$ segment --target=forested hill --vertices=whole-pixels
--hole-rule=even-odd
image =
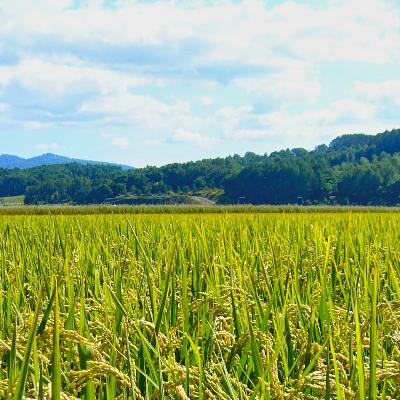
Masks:
[[[294,203],[321,204],[400,205],[400,130],[394,130],[373,136],[360,134],[340,136],[328,145],[321,145],[310,151],[298,148],[261,155],[247,153],[243,156],[235,155],[224,158],[210,159],[180,164],[171,164],[157,168],[149,167],[133,170],[125,170],[112,166],[84,165],[72,164],[44,166],[28,169],[0,169],[0,197],[20,195],[25,195],[26,204],[49,203],[100,203],[116,197],[122,198],[128,194],[135,196],[186,194],[192,195],[208,193],[216,189],[221,194],[217,201],[225,203],[282,204]]]

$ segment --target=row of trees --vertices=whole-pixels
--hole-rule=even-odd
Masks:
[[[261,155],[246,153],[243,157],[236,155],[225,158],[210,159],[180,164],[170,164],[159,168],[153,167],[131,170],[123,170],[117,167],[109,166],[69,164],[38,167],[26,170],[0,170],[0,197],[24,194],[26,204],[49,203],[76,203],[80,204],[101,203],[108,199],[127,194],[142,195],[181,193],[191,193],[206,189],[223,189],[224,194],[219,201],[225,203],[281,204],[294,203],[368,204],[391,205],[400,203],[400,129],[374,136],[362,135],[348,135],[337,138],[328,146],[322,145],[311,151],[300,149],[287,150]]]
[[[269,158],[265,162],[245,168],[238,174],[225,182],[225,202],[231,202],[245,196],[247,202],[255,204],[285,204],[289,203],[326,204],[393,205],[400,203],[400,153],[391,155],[383,152],[378,156],[374,155],[371,160],[363,157],[356,162],[346,162],[332,166],[327,158],[321,157],[314,153],[304,157],[297,158],[283,157]]]

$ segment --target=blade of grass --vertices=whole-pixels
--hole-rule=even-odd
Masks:
[[[14,400],[20,400],[24,399],[25,387],[28,375],[30,362],[30,357],[33,345],[34,338],[36,334],[37,325],[41,307],[42,297],[42,290],[40,288],[38,298],[36,304],[36,309],[32,325],[26,346],[22,363],[22,366],[19,374],[17,388],[14,396]]]
[[[59,300],[58,285],[56,280],[54,291],[55,294],[54,299],[54,316],[53,339],[53,350],[52,363],[51,384],[52,400],[59,400],[61,397],[61,366],[60,361],[61,357],[60,352],[60,331],[59,308]]]

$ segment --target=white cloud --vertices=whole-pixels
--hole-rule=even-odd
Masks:
[[[354,84],[354,88],[355,94],[361,98],[367,99],[372,102],[381,102],[384,104],[391,103],[399,107],[400,107],[400,80],[389,80],[391,81],[375,82],[368,82],[356,81]]]
[[[208,148],[217,143],[217,139],[205,136],[197,132],[193,132],[182,130],[178,130],[168,138],[168,142],[173,143],[181,143],[194,145],[196,146]]]
[[[23,59],[20,63],[15,66],[0,66],[0,85],[5,86],[13,82],[17,82],[24,87],[33,90],[53,96],[63,96],[67,94],[83,93],[93,91],[105,94],[112,92],[124,91],[130,88],[144,85],[149,83],[150,79],[138,76],[121,73],[105,69],[101,67],[84,63],[78,59],[71,57],[61,57],[56,60],[51,59],[33,58],[29,58]]]
[[[269,137],[273,137],[275,133],[275,131],[272,132],[266,129],[238,129],[233,131],[231,137],[236,140],[246,140],[248,139],[252,140],[265,139]]]
[[[1,103],[0,101],[0,113],[5,113],[8,109],[8,104],[4,103]]]
[[[60,145],[57,143],[43,143],[37,145],[36,148],[41,151],[56,151],[60,149]]]
[[[46,128],[52,127],[52,124],[50,123],[27,119],[18,120],[10,120],[10,122],[13,122],[19,126],[23,128],[25,128],[29,130],[38,130]]]
[[[292,46],[288,45],[300,58],[316,61],[320,60],[329,61],[354,61],[380,63],[398,59],[398,53],[396,49],[400,39],[399,29],[400,23],[399,13],[394,3],[380,0],[348,0],[344,1],[331,1],[328,6],[317,9],[289,1],[274,9],[273,23],[286,23],[288,28],[285,32],[279,35],[285,40],[292,40]],[[277,25],[269,27],[274,32],[280,32]]]
[[[312,65],[308,63],[303,63],[303,65],[293,65],[283,69],[281,71],[264,76],[246,77],[234,79],[234,83],[246,92],[258,95],[262,95],[274,100],[279,101],[296,103],[300,102],[305,103],[315,103],[318,99],[323,89],[322,84],[315,75]]]
[[[229,135],[239,124],[244,122],[253,114],[253,109],[251,105],[246,106],[236,107],[232,106],[228,106],[221,108],[215,112],[214,117],[224,133]]]
[[[84,102],[79,111],[83,113],[91,113],[125,115],[134,118],[138,115],[151,115],[152,112],[164,114],[168,112],[168,106],[165,104],[149,96],[138,95],[126,92],[115,94],[102,96],[98,98]]]
[[[141,143],[147,146],[161,146],[165,143],[162,140],[158,139],[146,139]]]
[[[191,128],[199,123],[199,118],[190,113],[190,104],[184,101],[179,101],[172,104],[168,104],[160,101],[150,96],[133,94],[126,92],[104,96],[84,102],[78,111],[83,114],[90,114],[99,115],[100,120],[105,119],[106,123],[127,124],[155,131],[159,130],[170,131],[179,127]]]
[[[0,102],[0,122],[2,123],[8,120],[8,112],[9,108],[8,104]]]
[[[111,145],[122,150],[127,150],[129,147],[130,146],[129,139],[125,137],[113,137],[111,140]]]
[[[214,102],[215,102],[213,98],[209,96],[203,96],[199,98],[201,99],[200,100],[202,104],[206,107],[208,107],[214,104]]]
[[[292,113],[284,109],[266,113],[254,113],[250,107],[238,109],[221,110],[217,112],[218,116],[223,115],[229,128],[224,131],[224,138],[243,141],[254,140],[272,140],[279,143],[279,147],[294,147],[298,146],[312,148],[315,144],[328,141],[341,134],[358,132],[375,133],[385,129],[385,123],[381,121],[378,114],[381,106],[364,100],[352,99],[342,99],[334,102],[327,107]]]
[[[0,4],[0,14],[5,22],[0,29],[0,35],[14,35],[18,38],[31,38],[35,35],[46,36],[71,43],[94,42],[101,44],[162,44],[192,39],[202,40],[210,45],[210,49],[199,59],[211,61],[243,61],[260,65],[270,65],[280,59],[288,61],[293,56],[314,60],[349,60],[386,62],[390,59],[398,59],[399,31],[400,18],[393,2],[378,0],[351,0],[329,1],[327,6],[318,8],[292,1],[284,1],[281,5],[268,9],[263,0],[247,0],[237,3],[226,0],[219,1],[216,5],[210,6],[203,2],[186,3],[157,1],[152,3],[120,2],[117,9],[102,8],[101,2],[91,2],[85,7],[71,9],[72,1],[58,1],[40,0],[33,2],[26,0],[16,0]]]

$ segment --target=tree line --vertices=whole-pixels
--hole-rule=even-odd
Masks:
[[[25,204],[56,204],[63,203],[86,204],[99,204],[111,199],[129,194],[139,196],[183,194],[193,194],[204,191],[218,189],[223,193],[218,200],[220,203],[277,204],[346,204],[369,205],[395,205],[400,203],[400,130],[392,130],[374,136],[358,134],[338,137],[328,145],[321,145],[310,151],[301,148],[289,149],[262,155],[249,152],[243,156],[235,155],[224,158],[208,159],[194,162],[170,164],[160,167],[149,167],[130,170],[124,170],[115,166],[68,164],[36,167],[29,169],[0,170],[0,197],[25,195]]]

